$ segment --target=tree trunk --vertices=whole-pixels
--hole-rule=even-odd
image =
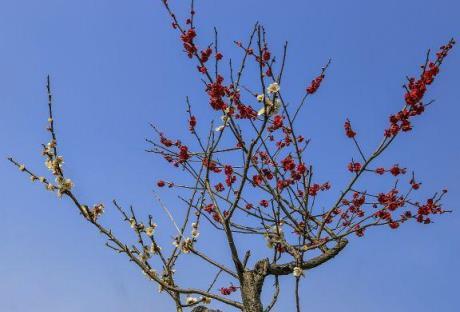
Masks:
[[[259,275],[253,271],[248,271],[243,273],[244,277],[243,282],[241,286],[242,298],[243,300],[244,312],[263,312],[263,309],[260,297],[262,289],[263,281],[264,277]]]
[[[263,312],[263,306],[261,300],[261,294],[263,285],[267,270],[268,264],[268,260],[262,260],[256,264],[254,270],[248,271],[243,272],[243,280],[241,284],[241,291],[244,309],[243,312]]]

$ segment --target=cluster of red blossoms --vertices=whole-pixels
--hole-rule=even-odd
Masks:
[[[445,212],[437,203],[434,199],[430,198],[431,199],[428,199],[426,203],[422,205],[418,204],[418,209],[416,218],[417,222],[427,224],[431,223],[431,220],[427,216],[431,214],[441,214]],[[443,192],[447,192],[445,189]]]
[[[282,168],[283,168],[285,172],[290,172],[291,177],[283,179],[277,181],[277,189],[281,190],[295,182],[301,180],[302,176],[306,174],[307,170],[306,165],[302,163],[297,164],[291,155],[288,156],[281,160],[280,164]],[[268,169],[264,169],[261,174],[253,176],[253,182],[254,186],[260,185],[263,181],[263,176],[270,181],[273,177],[273,173]]]
[[[361,163],[352,161],[348,165],[348,170],[351,172],[357,173],[361,171],[362,167]]]
[[[181,145],[179,148],[179,163],[183,163],[187,161],[190,157],[188,150],[188,147],[184,145]]]
[[[197,51],[197,49],[193,41],[196,36],[196,32],[195,29],[191,28],[185,32],[180,37],[183,43],[183,46],[189,58],[192,58],[193,56]]]
[[[292,131],[290,128],[286,127],[282,127],[282,131],[284,136],[285,137],[280,140],[276,142],[276,147],[279,149],[286,148],[284,147],[290,146],[290,145],[292,141],[291,135]],[[270,140],[273,140],[273,138],[270,138]],[[298,138],[298,142],[302,142],[299,140]]]
[[[217,183],[219,184],[215,185],[215,188],[217,192],[221,192],[225,190],[225,188],[223,184],[221,183]]]
[[[227,87],[222,84],[224,79],[221,75],[217,75],[216,79],[207,84],[206,91],[210,98],[210,105],[215,110],[224,110],[228,108],[228,104],[224,103],[224,98],[228,97],[235,106],[239,113],[234,117],[244,119],[255,119],[257,116],[257,112],[251,107],[241,103],[239,97],[239,91],[234,89],[232,85]],[[199,72],[206,74],[208,70],[204,64],[210,59],[213,50],[209,47],[201,51],[199,56],[197,53],[198,49],[193,40],[196,38],[196,30],[192,27],[181,34],[181,38],[185,50],[188,56],[191,58],[196,55],[200,63],[197,67]],[[263,57],[264,61],[268,61],[270,58],[270,54],[266,48],[264,50]],[[223,56],[221,52],[217,52],[215,56],[216,60],[217,61],[221,60]],[[232,115],[234,112],[232,107],[228,114]],[[191,20],[188,18],[186,24],[191,24]],[[177,24],[173,23],[173,27],[177,29]]]
[[[344,206],[348,206],[348,209],[343,210],[337,207],[332,212],[328,217],[327,215],[326,223],[330,223],[335,216],[339,215],[342,221],[342,225],[346,227],[350,226],[352,222],[351,221],[355,216],[359,217],[363,217],[365,213],[361,207],[365,204],[366,198],[366,194],[361,194],[357,192],[354,192],[351,200],[343,199],[341,203]]]
[[[273,119],[272,125],[271,125],[266,129],[270,132],[272,132],[277,130],[283,127],[283,116],[280,115],[276,115]]]
[[[221,223],[222,221],[216,209],[216,206],[213,204],[209,204],[203,207],[204,211],[205,211],[211,215],[216,222]],[[224,216],[227,216],[228,212],[224,211]]]
[[[206,90],[210,98],[210,103],[211,107],[215,110],[225,110],[228,106],[224,103],[223,98],[230,93],[229,89],[222,84],[224,79],[221,75],[218,75],[214,82],[208,84],[207,86],[207,90]]]
[[[179,151],[176,158],[168,154],[162,153],[164,157],[168,162],[173,163],[174,167],[187,161],[190,157],[189,150],[188,152],[188,147],[184,145],[178,140],[175,142],[165,137],[163,133],[159,133],[160,137],[160,142],[166,147],[168,147],[175,146],[179,148]]]
[[[233,175],[234,171],[232,166],[230,165],[225,165],[224,168],[224,172],[226,176],[226,180],[225,181],[227,186],[231,186],[236,180],[236,177],[237,176]]]
[[[395,164],[390,169],[386,170],[385,168],[381,167],[375,169],[375,173],[382,175],[386,172],[390,172],[393,176],[397,176],[401,174],[405,174],[406,172],[406,168],[400,168],[399,165]]]
[[[209,47],[206,49],[201,51],[200,55],[200,59],[202,63],[206,63],[209,59],[212,53],[212,49]]]
[[[209,168],[209,170],[215,173],[219,173],[223,170],[222,169],[218,167],[216,163],[213,161],[209,161],[209,159],[208,158],[204,158],[202,162],[203,166],[207,168]]]
[[[421,183],[415,181],[415,178],[412,178],[409,182],[412,188],[412,189],[417,190],[420,188],[421,184]]]
[[[167,147],[170,147],[175,144],[169,139],[165,137],[163,133],[160,133],[160,141],[163,145]]]
[[[236,118],[241,119],[251,119],[253,120],[257,118],[257,113],[251,106],[242,104],[243,103],[238,102],[237,101],[236,106],[238,110],[238,114],[235,115]]]
[[[254,205],[250,203],[247,203],[245,207],[247,210],[250,210],[254,208]]]
[[[190,116],[189,123],[189,130],[193,133],[195,130],[195,126],[196,128],[197,121],[195,116]]]
[[[266,76],[271,77],[272,75],[271,67],[268,65],[271,58],[271,54],[266,44],[265,43],[262,49],[262,57],[258,57],[260,56],[254,54],[254,50],[251,48],[245,48],[241,42],[242,41],[235,41],[233,42],[237,45],[236,46],[244,50],[246,54],[254,57],[257,63],[258,63],[263,67],[267,66],[268,67],[265,73]]]
[[[257,116],[257,112],[250,106],[245,105],[240,102],[240,94],[238,90],[236,90],[232,84],[228,87],[223,85],[224,78],[220,75],[218,75],[215,80],[215,81],[207,84],[206,91],[210,99],[209,103],[214,110],[226,111],[228,107],[229,108],[226,112],[229,116],[233,115],[235,112],[233,107],[229,107],[224,101],[224,97],[228,97],[235,106],[239,113],[234,116],[240,119],[252,119],[254,120]]]
[[[377,198],[379,203],[380,204],[384,206],[383,210],[395,211],[398,207],[403,207],[405,203],[404,197],[402,196],[397,196],[399,192],[397,189],[393,189],[386,193],[380,193]]]
[[[391,213],[397,209],[404,206],[406,202],[403,196],[397,196],[399,191],[395,189],[393,189],[386,194],[382,193],[378,195],[378,200],[379,204],[383,205],[383,208],[378,211],[374,214],[375,217],[388,222],[389,228],[395,229],[399,227],[399,222],[392,219]],[[406,211],[404,214],[401,222],[411,217],[410,211]]]
[[[432,223],[428,215],[433,214],[440,214],[445,212],[437,203],[433,198],[428,199],[426,203],[422,205],[418,203],[415,204],[418,208],[417,215],[414,217],[410,211],[406,211],[402,216],[401,214],[401,219],[398,221],[393,220],[390,213],[401,207],[402,207],[406,204],[406,200],[404,196],[398,196],[398,189],[393,189],[386,194],[379,194],[378,199],[379,204],[384,206],[382,209],[375,213],[375,216],[383,220],[388,221],[388,225],[393,229],[399,228],[399,224],[404,222],[411,218],[415,218],[417,222],[427,224]],[[411,184],[419,185],[411,180]],[[447,192],[445,189],[443,193]]]
[[[311,94],[315,93],[320,86],[322,81],[324,78],[325,77],[324,74],[321,74],[313,80],[312,81],[310,85],[306,89],[307,94]]]
[[[224,167],[224,172],[226,176],[226,177],[225,181],[226,185],[230,187],[236,180],[236,176],[232,174],[234,173],[232,166],[228,165],[227,165],[225,166]],[[225,190],[225,188],[223,184],[221,183],[217,183],[219,184],[215,185],[215,188],[217,192],[221,192]],[[219,173],[221,170],[222,169],[218,169]]]
[[[259,204],[261,205],[259,206],[265,207],[265,208],[269,206],[269,202],[267,200],[263,199],[264,200],[261,200]]]
[[[232,293],[237,291],[238,287],[234,286],[235,285],[231,285],[228,287],[224,287],[220,288],[220,293],[223,295],[227,295],[225,296],[232,294]]]
[[[204,65],[209,59],[212,53],[212,49],[209,47],[206,49],[201,51],[199,58],[200,61],[202,65],[201,66],[197,66],[199,72],[203,73],[203,74],[207,73],[207,69],[205,65]]]
[[[321,184],[314,184],[309,187],[308,192],[310,196],[317,196],[318,192],[321,191],[325,191],[330,189],[330,183],[328,182]]]
[[[384,135],[387,137],[391,137],[396,135],[401,131],[406,132],[412,130],[412,126],[410,120],[411,117],[419,115],[423,113],[425,109],[425,105],[421,102],[429,85],[433,82],[436,76],[439,72],[439,67],[444,59],[455,43],[452,39],[447,45],[441,46],[440,50],[436,55],[436,60],[426,65],[422,66],[423,71],[418,79],[413,78],[409,78],[409,83],[405,86],[406,92],[404,96],[405,102],[406,104],[404,108],[396,114],[390,116],[390,127],[385,130]]]
[[[356,136],[356,132],[354,132],[351,126],[351,123],[348,118],[345,122],[344,126],[345,130],[346,136],[350,138],[354,138]]]
[[[326,225],[336,220],[337,224],[335,230],[342,227],[363,237],[366,228],[372,225],[388,224],[394,230],[407,220],[414,219],[421,223],[430,223],[430,215],[444,213],[438,203],[440,198],[435,197],[423,203],[413,202],[407,199],[410,192],[419,189],[421,184],[413,176],[409,183],[411,188],[404,196],[395,188],[386,193],[373,195],[350,188],[347,192],[352,192],[352,196],[342,199],[339,205],[330,212],[318,216]],[[257,171],[252,178],[253,187],[261,186],[265,183],[275,184],[279,195],[285,188],[302,198],[306,195],[313,197],[331,188],[329,182],[304,185],[305,191],[292,187],[308,174],[309,170],[301,161],[297,161],[290,155],[281,160],[281,149],[296,141],[292,130],[286,122],[284,114],[274,115],[269,114],[267,126],[264,130],[268,131],[268,139],[274,142],[276,136],[276,160],[266,152],[257,151],[252,158],[253,166]],[[197,69],[206,76],[206,91],[209,97],[209,103],[213,110],[222,112],[225,126],[228,118],[232,118],[230,126],[235,126],[234,119],[257,119],[257,113],[251,106],[243,104],[238,87],[230,82],[224,84],[224,78],[217,73],[215,78],[209,75],[207,67],[214,53],[210,45],[202,50],[195,44],[197,34],[193,26],[193,18],[188,19],[186,23],[190,29],[184,31],[177,23],[174,15],[174,22],[173,26],[181,31],[181,38],[185,52],[190,58],[195,57],[199,64]],[[441,47],[434,60],[425,64],[419,77],[408,79],[404,96],[405,104],[403,109],[390,117],[390,125],[385,131],[385,137],[392,138],[400,132],[406,132],[412,129],[411,118],[424,112],[427,105],[422,102],[428,86],[432,84],[439,72],[439,68],[455,42],[451,40],[447,45]],[[230,165],[219,164],[205,157],[202,161],[203,166],[211,172],[225,174],[225,182],[214,183],[215,192],[223,192],[226,188],[230,190],[236,180],[235,169]],[[255,60],[265,71],[265,76],[272,76],[271,66],[275,61],[265,43],[259,56],[250,46],[246,47],[240,42],[236,42],[237,46],[244,50],[248,57]],[[176,146],[179,152],[172,152],[168,149],[169,154],[164,153],[166,159],[176,165],[186,162],[193,154],[189,153],[188,148],[178,141],[174,142],[161,135],[160,142],[167,147]],[[360,163],[352,160],[348,165],[349,171],[358,175],[365,171],[374,172],[379,175],[387,173],[396,177],[407,172],[397,164],[387,168],[380,167],[373,170],[367,169],[368,162]],[[221,211],[213,204],[204,204],[202,209],[210,215],[214,221],[221,223],[228,215],[228,211]],[[264,199],[250,203],[243,198],[246,210],[276,205],[273,198],[263,197]],[[325,78],[326,65],[320,74],[306,88],[307,95],[316,93]],[[350,120],[346,119],[344,125],[345,135],[354,140],[357,134],[353,129]],[[220,289],[221,294],[228,296],[236,291],[237,287],[231,285]],[[293,232],[304,235],[306,230],[306,222],[300,221]],[[194,132],[197,122],[195,116],[190,116],[188,123],[190,131]],[[406,204],[418,208],[417,212],[403,211]],[[214,56],[217,62],[223,58],[222,53],[216,51]],[[156,184],[161,187],[174,185],[160,180]],[[275,248],[280,252],[284,251],[284,247],[278,243]],[[237,138],[239,148],[245,143],[242,138]],[[371,213],[364,209],[367,205],[374,208]],[[297,142],[304,141],[303,137],[298,137]],[[321,244],[321,239],[311,244]],[[366,222],[374,217],[374,223]]]
[[[162,180],[158,180],[157,182],[157,186],[161,188],[165,186],[166,184],[166,182]],[[170,182],[167,183],[167,184],[169,188],[170,188],[174,187],[174,183]]]

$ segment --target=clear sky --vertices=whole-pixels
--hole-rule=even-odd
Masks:
[[[76,183],[76,193],[88,203],[109,202],[114,198],[126,205],[133,204],[143,214],[154,213],[164,231],[168,242],[171,229],[151,194],[156,179],[177,176],[164,161],[144,152],[145,138],[154,136],[147,123],[153,122],[172,135],[190,139],[184,120],[184,99],[188,94],[199,116],[212,118],[195,65],[186,58],[159,0],[78,0],[0,0],[0,156],[0,216],[0,311],[66,312],[89,311],[173,311],[169,298],[159,294],[138,270],[123,257],[104,247],[104,240],[77,213],[67,200],[60,200],[37,184],[31,183],[5,160],[11,154],[38,172],[45,173],[39,144],[47,142],[45,80],[48,73],[53,79],[57,128],[67,173]],[[240,56],[231,41],[245,39],[255,21],[264,23],[273,51],[279,52],[284,40],[289,40],[290,47],[283,92],[292,102],[301,97],[307,82],[313,78],[330,56],[333,62],[324,84],[308,105],[301,128],[305,135],[312,138],[311,160],[319,169],[319,175],[332,182],[335,195],[347,179],[346,164],[356,151],[343,134],[343,121],[350,116],[368,153],[379,139],[389,114],[401,107],[404,76],[416,74],[428,48],[436,49],[452,37],[460,39],[459,4],[458,0],[315,1],[197,0],[197,19],[202,46],[211,38],[213,25],[220,30],[222,48],[228,56]],[[446,186],[450,191],[444,205],[455,213],[437,218],[430,226],[411,224],[395,231],[383,230],[369,231],[365,239],[354,239],[339,257],[319,268],[308,272],[301,289],[305,311],[357,311],[376,312],[437,311],[458,312],[460,240],[460,218],[457,207],[460,197],[460,145],[458,125],[459,108],[460,54],[456,46],[427,97],[437,99],[427,113],[415,122],[414,131],[398,139],[382,160],[382,164],[398,163],[415,171],[424,184],[421,192],[427,196]],[[286,278],[277,311],[293,311],[292,279]],[[128,231],[111,206],[103,220],[118,232]],[[198,272],[199,262],[183,267],[190,271],[189,283],[209,281],[212,277]],[[213,236],[205,247],[223,255],[228,251],[220,236]],[[161,196],[173,211],[181,209],[173,194],[162,190]],[[183,1],[171,0],[172,5],[180,11]]]

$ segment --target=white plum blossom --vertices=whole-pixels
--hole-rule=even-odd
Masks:
[[[198,230],[198,224],[194,222],[193,224],[192,222],[192,230],[191,234],[194,239],[196,239],[199,235],[200,234]]]
[[[45,161],[45,166],[51,171],[53,175],[57,175],[59,172],[60,168],[62,168],[62,164],[64,163],[63,157],[61,156],[57,156],[57,157],[53,159],[49,159]]]
[[[221,119],[223,123],[223,124],[215,128],[215,132],[216,131],[218,132],[223,130],[227,124],[229,119],[228,115],[223,115],[222,114]]]
[[[217,132],[223,131],[222,130],[226,127],[223,125],[221,125],[215,128],[216,133]]]
[[[191,305],[197,303],[198,301],[199,300],[195,297],[192,297],[190,296],[186,298],[186,303],[187,305]]]
[[[149,271],[147,272],[143,270],[142,272],[145,276],[151,280],[152,280],[154,279],[152,278],[157,276],[157,271],[151,268],[151,269],[147,270]]]
[[[265,101],[266,106],[268,110],[268,115],[270,115],[270,116],[278,113],[281,107],[281,102],[279,99],[275,99],[275,103],[273,106],[273,102],[271,100],[267,99]],[[265,113],[265,106],[258,111],[258,115],[264,115]]]
[[[152,236],[153,236],[155,229],[157,226],[158,225],[154,223],[149,227],[145,228],[145,231],[146,235],[151,237]]]
[[[201,301],[205,304],[210,304],[211,302],[211,298],[204,296],[202,298],[201,296]]]
[[[176,237],[173,241],[172,243],[174,247],[178,247],[180,246],[180,242],[179,237]]]
[[[270,93],[275,93],[279,92],[280,88],[279,84],[276,82],[275,82],[271,84],[267,87],[267,92]]]
[[[152,254],[157,254],[161,251],[161,247],[156,244],[157,243],[153,243],[150,245],[149,252]]]
[[[264,94],[261,94],[257,95],[257,101],[259,102],[263,102],[265,97],[265,95]]]
[[[91,217],[95,220],[103,214],[104,210],[104,205],[101,203],[99,203],[94,205],[91,211]]]
[[[295,277],[299,277],[303,275],[303,271],[302,268],[298,267],[294,267],[293,272],[293,276]]]
[[[182,253],[186,254],[190,253],[191,249],[192,249],[193,243],[192,239],[187,237],[181,244],[181,249]]]
[[[74,185],[72,181],[61,176],[57,176],[56,179],[57,186],[59,190],[58,192],[58,196],[61,197],[65,192],[70,191],[73,187]]]
[[[198,230],[199,229],[193,229],[191,233],[191,234],[194,239],[198,238],[198,237],[200,234]]]
[[[130,222],[130,227],[134,229],[136,226],[136,222],[134,218],[132,218],[128,221]]]

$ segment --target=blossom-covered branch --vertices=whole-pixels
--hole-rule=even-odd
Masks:
[[[288,104],[288,96],[284,94],[283,77],[288,47],[285,42],[280,64],[270,49],[264,27],[256,23],[246,42],[234,41],[236,49],[241,54],[236,75],[233,61],[218,48],[218,31],[210,42],[200,38],[194,22],[196,14],[193,0],[185,20],[178,18],[167,0],[161,0],[172,21],[172,27],[178,34],[183,50],[204,83],[203,92],[208,97],[209,113],[213,115],[210,121],[195,114],[191,99],[186,99],[186,127],[195,142],[171,137],[153,125],[154,138],[148,140],[149,152],[164,158],[168,164],[184,171],[184,181],[174,181],[164,178],[155,182],[158,189],[168,188],[178,194],[185,213],[180,220],[163,204],[157,190],[154,194],[171,222],[175,232],[171,248],[162,248],[157,237],[159,228],[152,215],[144,222],[131,207],[127,211],[117,201],[112,202],[134,233],[137,241],[130,246],[118,239],[112,231],[101,224],[100,219],[104,211],[104,204],[85,205],[78,200],[74,192],[74,184],[63,172],[63,156],[58,154],[58,145],[54,125],[50,84],[48,79],[50,142],[42,146],[45,163],[55,181],[35,174],[24,165],[11,158],[13,164],[60,197],[68,197],[76,206],[85,220],[94,225],[107,239],[107,247],[127,256],[155,283],[172,298],[178,311],[203,303],[208,304],[213,299],[246,312],[269,311],[275,306],[280,289],[279,278],[291,274],[295,280],[296,306],[300,312],[299,284],[306,271],[323,264],[335,257],[348,245],[352,234],[362,238],[370,228],[384,227],[394,230],[412,220],[422,224],[431,224],[433,216],[447,213],[440,203],[447,190],[439,191],[429,198],[421,199],[415,196],[422,184],[413,173],[404,186],[402,181],[408,170],[396,162],[391,168],[378,165],[380,157],[400,135],[412,130],[414,118],[424,113],[431,102],[424,101],[427,90],[439,73],[441,65],[455,44],[453,39],[439,49],[432,60],[429,52],[418,76],[408,79],[401,99],[402,109],[389,117],[389,125],[372,153],[366,154],[366,149],[358,142],[359,134],[348,118],[344,124],[345,135],[357,149],[343,173],[351,177],[345,187],[335,187],[331,181],[317,179],[315,166],[305,153],[310,141],[300,134],[296,122],[307,100],[319,94],[331,62],[327,62],[306,86],[304,95],[297,105]],[[178,259],[194,256],[217,271],[208,289],[184,288],[177,285],[176,266]],[[222,234],[228,254],[217,260],[207,253],[206,239],[199,231],[205,227]],[[365,176],[393,176],[395,183],[377,192],[371,192],[359,186]],[[267,247],[263,258],[257,259],[239,246],[241,241],[249,236]],[[275,285],[271,302],[264,306],[260,297],[266,276],[275,276]],[[337,198],[331,206],[323,208],[322,193],[337,191]],[[230,66],[228,74],[221,66],[227,59]],[[152,264],[151,258],[158,258],[161,269]],[[246,76],[258,78],[246,81]]]

